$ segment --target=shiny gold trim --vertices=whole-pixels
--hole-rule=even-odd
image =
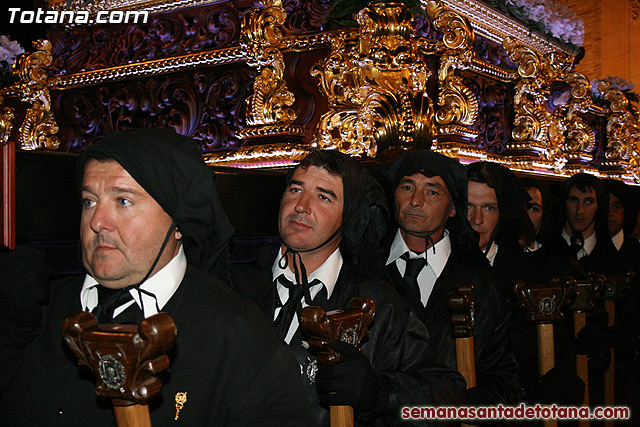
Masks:
[[[542,54],[559,51],[569,54],[572,53],[560,45],[550,41],[535,33],[531,32],[526,26],[515,20],[506,16],[482,2],[477,0],[442,0],[445,5],[469,20],[473,30],[476,34],[501,44],[508,37],[515,39],[521,44],[528,47],[538,53]],[[429,0],[422,0],[423,5]]]
[[[310,147],[296,144],[271,144],[245,147],[230,152],[222,153],[209,153],[204,155],[204,159],[207,164],[214,166],[223,166],[247,169],[260,168],[281,168],[291,166],[296,164],[310,152]]]
[[[54,76],[47,81],[48,87],[52,90],[60,90],[81,87],[132,78],[137,78],[151,75],[171,73],[186,69],[231,64],[245,61],[248,57],[246,50],[242,47],[230,47],[227,48],[198,53],[194,53],[118,66],[67,75]],[[307,50],[323,48],[329,44],[329,35],[323,34],[321,35],[298,36],[288,39],[284,39],[282,43],[283,47],[281,51],[286,52],[290,50]],[[2,94],[8,97],[20,96],[20,88],[16,85],[2,89]]]
[[[43,147],[53,151],[59,147],[59,140],[55,135],[58,131],[58,126],[51,110],[51,101],[47,83],[48,76],[44,68],[52,63],[51,46],[50,42],[46,40],[33,41],[35,52],[22,54],[16,60],[13,73],[18,82],[18,86],[21,96],[21,100],[31,104],[19,129],[18,136],[20,147],[24,150],[35,150]]]
[[[131,78],[136,78],[164,73],[168,73],[198,67],[210,66],[241,62],[246,56],[244,49],[237,47],[227,49],[193,54],[136,63],[79,73],[66,76],[54,76],[47,81],[48,87],[52,90],[60,90],[86,86]],[[5,96],[16,96],[20,95],[20,88],[17,84],[4,89]]]
[[[510,82],[516,80],[518,77],[517,73],[507,70],[498,67],[488,62],[478,58],[474,57],[469,65],[469,69],[483,76],[499,80],[503,82]]]
[[[246,120],[249,126],[271,125],[276,123],[289,124],[296,120],[297,114],[291,107],[295,101],[293,93],[288,90],[284,77],[285,66],[283,56],[278,47],[283,38],[280,28],[286,18],[286,13],[280,0],[267,1],[264,8],[250,11],[245,17],[242,25],[241,44],[248,54],[246,61],[251,67],[257,67],[260,73],[253,82],[253,94],[247,99],[247,111]]]
[[[306,136],[308,132],[307,128],[303,126],[289,125],[279,125],[267,125],[240,129],[236,131],[236,136],[245,140],[267,136]]]

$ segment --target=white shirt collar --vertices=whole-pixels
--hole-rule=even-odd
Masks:
[[[487,259],[488,259],[491,266],[493,266],[498,250],[499,247],[497,243],[493,242],[492,241],[492,245],[489,250],[486,254]]]
[[[445,229],[443,238],[430,248],[420,255],[421,256],[427,259],[427,263],[438,277],[440,276],[445,266],[451,252],[451,243],[448,230]],[[410,252],[410,258],[416,258],[419,256],[409,249],[406,243],[402,237],[401,230],[398,229],[391,246],[390,253],[386,263],[387,265],[395,261],[408,251]]]
[[[578,252],[577,257],[579,259],[591,253],[595,246],[597,241],[595,232],[593,232],[592,235],[584,239],[583,249]],[[569,245],[571,245],[571,238],[563,227],[561,235],[567,243]]]
[[[624,242],[624,231],[621,229],[616,235],[612,237],[612,239],[613,243],[618,251],[619,251],[621,247]]]
[[[524,246],[523,249],[525,253],[534,252],[538,250],[542,247],[542,244],[537,241],[534,241],[532,247],[528,246]]]
[[[339,248],[337,248],[325,261],[321,266],[308,275],[308,281],[311,282],[316,279],[320,280],[327,290],[327,298],[330,298],[336,283],[343,263],[343,259]],[[293,272],[288,265],[285,269],[281,268],[280,261],[283,255],[282,247],[272,267],[273,279],[274,281],[282,274],[293,283],[297,282]],[[289,298],[286,289],[282,287],[286,295],[283,300],[281,294],[281,301],[285,301]],[[319,290],[316,290],[311,296],[313,299]]]
[[[130,290],[131,295],[138,306],[144,309],[144,314],[145,318],[158,313],[158,309],[162,309],[173,295],[181,283],[186,271],[187,261],[182,245],[181,244],[178,254],[164,267],[143,283],[140,288],[150,293],[155,295],[155,298],[145,293],[140,294],[134,289]],[[87,274],[85,277],[82,289],[80,295],[80,301],[84,310],[91,311],[97,306],[98,300],[98,289],[99,283],[91,276]],[[114,317],[130,305],[129,303],[114,311]],[[142,301],[140,301],[140,295],[142,295]]]

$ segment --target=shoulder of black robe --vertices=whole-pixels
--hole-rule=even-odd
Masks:
[[[183,236],[183,243],[188,262],[215,276],[225,283],[230,284],[230,267],[228,243],[233,233],[233,229],[225,213],[216,190],[214,171],[205,164],[197,141],[189,137],[177,134],[173,129],[132,129],[106,136],[81,153],[78,164],[77,172],[80,189],[85,165],[91,159],[112,159],[118,162],[156,201],[174,221]]]

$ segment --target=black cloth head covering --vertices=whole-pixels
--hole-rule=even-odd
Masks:
[[[598,206],[594,219],[595,223],[595,229],[598,240],[611,241],[608,229],[609,198],[603,183],[600,179],[593,175],[581,172],[574,175],[564,181],[560,189],[559,201],[562,214],[561,227],[564,227],[566,216],[566,200],[571,189],[575,186],[581,191],[587,191],[589,187],[595,190]]]
[[[494,232],[495,240],[499,244],[506,239],[511,240],[522,235],[530,242],[535,241],[535,230],[526,210],[525,203],[531,200],[530,196],[513,172],[507,167],[491,162],[476,162],[468,165],[468,177],[471,182],[474,176],[486,177],[486,184],[495,191],[499,209],[499,222]]]
[[[303,159],[298,167],[320,166],[316,163],[327,165],[342,177],[344,202],[341,231],[342,235],[341,246],[342,255],[351,262],[363,269],[374,273],[383,273],[384,267],[378,245],[379,239],[384,235],[389,215],[386,199],[382,188],[367,170],[354,158],[335,150],[319,150],[313,152]],[[293,174],[295,170],[288,176],[287,185]]]
[[[189,137],[177,134],[173,129],[132,129],[106,136],[81,153],[78,164],[77,175],[81,188],[85,164],[92,159],[103,160],[112,159],[118,162],[153,198],[173,220],[183,236],[182,242],[188,262],[212,274],[229,283],[229,266],[227,245],[233,233],[233,229],[224,211],[216,190],[214,172],[204,162],[197,142]],[[168,230],[158,230],[160,234]]]
[[[608,194],[612,194],[617,197],[624,208],[624,213],[623,226],[624,234],[631,234],[633,231],[637,217],[638,210],[632,192],[632,190],[628,185],[621,181],[612,179],[603,179],[602,181]]]
[[[382,175],[384,180],[392,184],[389,192],[393,201],[395,192],[402,178],[419,173],[432,176],[439,176],[444,182],[452,198],[453,204],[456,210],[456,215],[447,221],[447,227],[455,237],[477,246],[477,235],[471,228],[466,217],[467,209],[467,178],[466,169],[457,160],[438,153],[427,150],[413,150],[398,158],[390,164],[382,169]]]
[[[557,237],[556,229],[557,229],[556,225],[559,214],[558,209],[559,209],[557,201],[553,193],[545,186],[533,178],[526,177],[519,179],[525,189],[536,188],[540,191],[542,198],[542,220],[540,229],[536,235],[536,240],[541,243],[547,242],[551,239]]]

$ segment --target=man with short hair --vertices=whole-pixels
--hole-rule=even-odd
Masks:
[[[400,417],[402,407],[458,403],[463,384],[462,377],[456,372],[440,365],[426,330],[421,322],[390,286],[370,274],[384,270],[377,243],[385,228],[386,204],[382,190],[365,169],[354,159],[339,152],[326,150],[311,152],[293,172],[289,179],[280,204],[279,229],[282,245],[274,264],[260,266],[253,272],[249,269],[236,269],[233,276],[237,291],[259,303],[263,293],[255,286],[263,286],[270,289],[262,303],[264,310],[274,321],[286,341],[296,353],[301,367],[302,377],[319,424],[329,426],[329,405],[351,405],[355,411],[357,425],[407,425]],[[316,369],[316,358],[308,352],[307,336],[299,326],[299,314],[304,306],[319,306],[327,311],[348,308],[350,300],[358,296],[371,297],[375,304],[375,319],[360,352],[352,345],[337,341],[331,344],[333,348],[346,357],[346,362],[330,367]]]
[[[453,369],[457,369],[455,340],[448,310],[448,296],[461,283],[472,283],[475,288],[474,328],[473,332],[477,386],[466,391],[465,404],[473,405],[514,404],[519,401],[516,363],[509,344],[507,305],[487,262],[477,246],[477,240],[466,219],[466,174],[463,166],[453,159],[427,150],[415,150],[404,155],[385,168],[384,175],[392,186],[394,197],[395,215],[398,225],[387,259],[387,268],[396,289],[415,310],[427,328],[445,364]]]
[[[80,154],[78,169],[82,210],[80,231],[81,257],[88,274],[52,282],[38,336],[23,349],[22,366],[0,398],[0,419],[3,425],[20,426],[112,426],[114,421],[110,402],[97,398],[91,376],[78,370],[77,361],[63,342],[60,325],[65,318],[82,310],[94,312],[99,323],[136,323],[162,310],[173,317],[178,331],[175,347],[168,353],[171,364],[161,375],[164,385],[161,398],[149,402],[151,420],[154,426],[186,424],[195,426],[234,425],[308,426],[314,423],[299,381],[295,361],[274,330],[257,310],[237,297],[229,287],[206,272],[228,278],[227,245],[233,231],[218,199],[212,170],[206,166],[196,141],[166,129],[140,129],[125,131],[105,137]],[[179,392],[188,397],[178,416],[174,399]],[[0,327],[3,338],[11,330],[8,322]],[[30,315],[28,306],[21,315]]]

